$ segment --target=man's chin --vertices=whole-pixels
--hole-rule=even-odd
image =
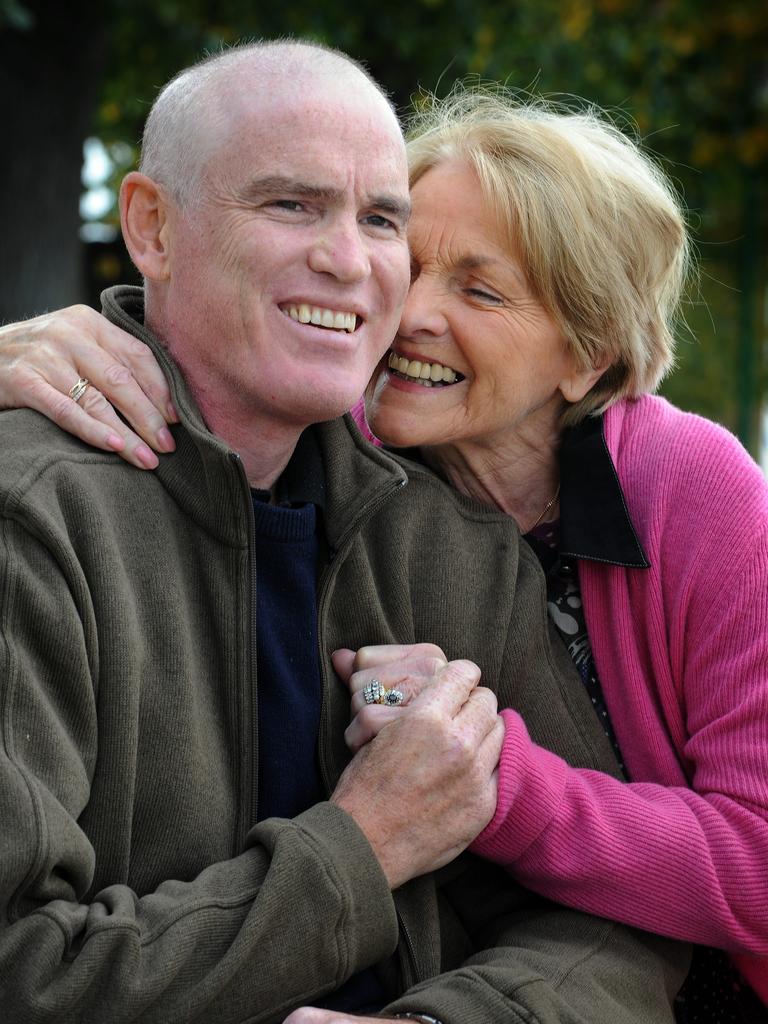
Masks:
[[[312,394],[305,397],[314,408],[318,419],[322,418],[327,420],[335,418],[350,410],[363,396],[369,377],[356,374],[350,374],[345,377],[341,375],[335,379],[327,380],[316,380],[312,389]]]
[[[331,392],[322,392],[318,389],[311,395],[303,395],[301,403],[292,406],[291,415],[296,416],[306,425],[313,423],[326,422],[340,417],[347,413],[359,400],[363,390],[361,386],[360,391],[344,389]]]

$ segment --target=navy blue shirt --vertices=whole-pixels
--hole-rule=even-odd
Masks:
[[[317,652],[317,619],[316,596],[319,550],[319,528],[324,500],[324,479],[321,456],[315,435],[310,429],[302,434],[292,457],[276,485],[274,497],[268,491],[252,490],[257,574],[256,607],[259,753],[258,817],[293,817],[324,798],[317,759],[317,741],[322,697]]]
[[[258,818],[279,817],[292,818],[323,798],[316,753],[321,703],[320,679],[317,658],[317,613],[315,596],[318,547],[315,504],[307,503],[294,508],[267,504],[254,497],[255,537],[257,576],[257,604],[256,608],[258,695],[259,769]]]
[[[325,483],[321,452],[312,428],[304,432],[272,495],[269,491],[252,490],[255,534],[258,703],[258,819],[273,817],[292,818],[325,798],[317,752],[322,693],[318,658],[316,593],[319,567],[324,563],[326,546],[323,527]],[[355,974],[339,989],[317,1005],[341,1011],[374,1012],[385,1003],[384,991],[372,969]]]

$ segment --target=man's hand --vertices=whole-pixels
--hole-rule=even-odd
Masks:
[[[330,799],[353,817],[369,841],[393,890],[412,878],[442,866],[462,852],[491,819],[496,805],[496,769],[505,731],[494,693],[478,685],[481,670],[469,660],[448,662],[431,674],[434,682],[411,700],[407,714],[396,715],[369,743],[360,749],[344,772]]]
[[[384,1018],[378,1017],[374,1018],[368,1017],[354,1016],[344,1013],[311,1007],[302,1007],[292,1013],[285,1019],[284,1024],[403,1024],[402,1019]]]
[[[147,444],[164,453],[176,448],[166,424],[177,421],[166,380],[148,347],[85,305],[80,305],[0,328],[0,408],[33,408],[93,447],[118,452],[125,460],[140,468],[156,468],[159,460]],[[91,382],[78,404],[68,394],[80,377]],[[138,433],[126,426],[112,407],[111,400]]]

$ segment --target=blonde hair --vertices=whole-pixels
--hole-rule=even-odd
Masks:
[[[689,263],[689,244],[683,213],[669,180],[639,147],[594,106],[576,110],[544,100],[522,100],[503,87],[458,87],[443,101],[431,96],[421,97],[409,124],[408,147],[412,186],[432,167],[452,158],[466,161],[477,173],[486,202],[495,213],[539,299],[558,324],[581,368],[609,366],[584,399],[566,408],[562,425],[573,424],[621,399],[654,390],[674,362],[674,324]]]

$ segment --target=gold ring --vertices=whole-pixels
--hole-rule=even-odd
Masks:
[[[80,378],[76,383],[69,391],[68,393],[75,403],[79,403],[89,386],[90,381],[86,378]]]

